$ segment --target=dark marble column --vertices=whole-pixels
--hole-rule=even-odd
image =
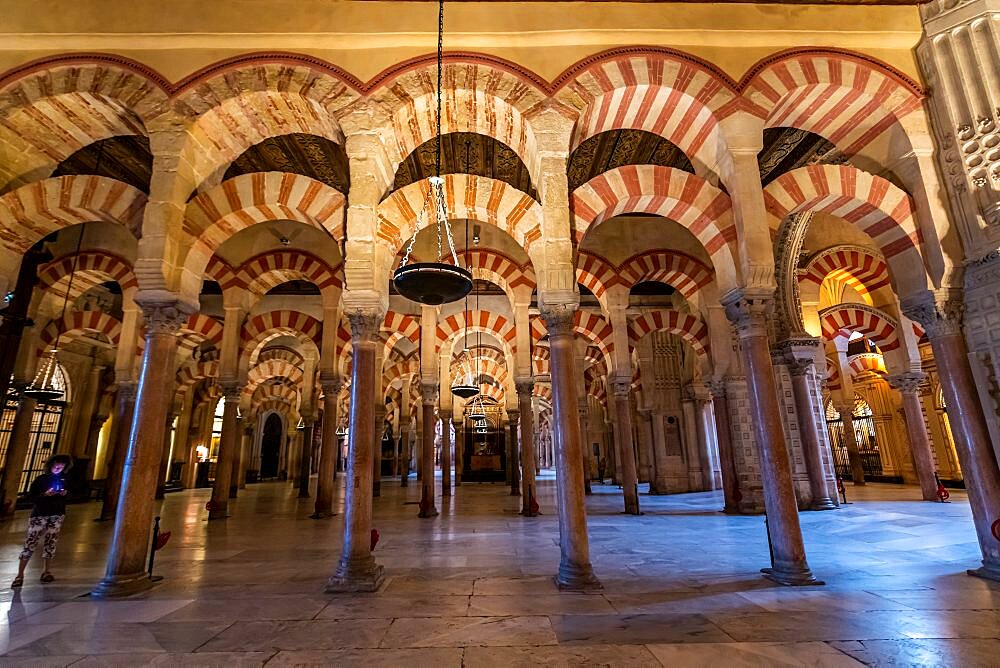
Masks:
[[[601,588],[600,583],[593,571],[589,553],[585,500],[582,481],[581,435],[576,404],[575,380],[574,323],[575,305],[546,306],[541,312],[549,332],[553,406],[553,437],[555,441],[557,466],[557,494],[559,514],[561,560],[556,583],[561,590],[589,590]]]
[[[228,501],[230,497],[230,486],[233,467],[233,460],[239,443],[240,431],[237,419],[237,412],[242,388],[236,381],[223,381],[220,385],[223,391],[224,407],[220,443],[217,456],[212,494],[209,504],[209,520],[228,518]]]
[[[374,416],[375,429],[373,441],[373,457],[372,464],[373,470],[372,477],[373,497],[381,497],[382,453],[382,439],[385,428],[385,417],[386,413],[383,401],[383,397],[378,394],[374,396],[374,404],[375,418]]]
[[[244,426],[244,419],[238,412],[235,442],[232,461],[232,466],[230,478],[229,498],[232,499],[238,498],[238,491],[241,487],[241,480],[243,474]]]
[[[384,568],[376,562],[371,552],[372,502],[372,449],[375,434],[374,413],[371,403],[376,384],[376,342],[384,314],[376,309],[356,309],[346,312],[352,333],[352,374],[349,416],[349,461],[347,474],[342,553],[337,568],[326,584],[326,592],[348,592],[377,591],[384,579]]]
[[[338,419],[338,397],[342,386],[342,382],[339,377],[322,378],[323,399],[324,405],[322,428],[322,435],[315,506],[312,518],[317,519],[333,516],[333,499],[335,483],[335,473],[338,444],[338,440],[336,432]]]
[[[720,379],[708,382],[708,386],[712,395],[714,416],[719,447],[720,465],[724,495],[724,507],[723,512],[729,514],[739,514],[741,496],[739,490],[739,480],[736,468],[729,417],[729,411],[725,381]]]
[[[165,499],[165,491],[166,481],[170,467],[171,451],[171,432],[174,420],[177,416],[172,413],[168,413],[165,421],[162,448],[160,455],[158,476],[156,487],[155,499],[160,500]],[[174,390],[172,379],[167,388],[167,396],[172,397]]]
[[[453,424],[455,436],[455,442],[454,446],[455,450],[455,487],[460,486],[462,481],[462,475],[464,468],[464,448],[465,444],[463,424],[465,421],[460,418],[453,418]]]
[[[521,496],[521,473],[519,461],[520,455],[520,450],[517,435],[518,428],[519,410],[515,408],[507,409],[508,422],[505,439],[507,447],[506,446],[509,476],[508,474],[509,492],[509,496]]]
[[[651,416],[654,462],[654,475],[653,480],[655,485],[651,483],[650,494],[669,494],[667,453],[666,448],[666,439],[664,423],[665,416],[663,411],[653,409]]]
[[[438,394],[438,388],[436,383],[421,383],[422,410],[423,414],[422,439],[420,455],[421,483],[421,495],[418,516],[422,518],[434,517],[439,514],[435,504],[434,477],[434,449],[435,429],[437,421],[435,410]]]
[[[968,572],[989,579],[1000,580],[1000,531],[1000,470],[989,434],[969,360],[967,344],[962,331],[963,304],[956,294],[935,295],[929,292],[902,301],[903,312],[911,319],[922,324],[930,341],[942,386],[948,417],[965,482],[983,556],[982,567]]]
[[[619,479],[623,489],[625,513],[635,515],[640,514],[636,465],[633,442],[633,435],[630,396],[631,379],[611,379],[612,392],[614,399],[615,416],[617,425],[618,463]]]
[[[451,411],[439,410],[441,422],[442,437],[441,464],[442,473],[441,490],[442,497],[449,497],[452,495],[451,472],[452,463],[451,450],[452,446],[451,439],[451,429],[452,415]]]
[[[820,344],[817,339],[784,340],[779,346],[783,353],[787,367],[792,379],[792,391],[797,415],[803,455],[809,481],[811,500],[809,510],[829,510],[836,509],[837,505],[828,495],[822,460],[822,450],[819,432],[820,426],[816,424],[816,412],[809,384],[808,374],[815,369],[815,357]]]
[[[926,381],[927,375],[921,372],[908,372],[888,377],[887,380],[892,387],[900,391],[902,398],[902,405],[913,462],[923,500],[930,501],[937,501],[937,488],[933,452],[922,410],[919,393],[920,386]]]
[[[853,423],[854,402],[848,403],[837,403],[835,407],[843,421],[843,432],[854,485],[861,486],[866,485],[862,459],[855,429]]]
[[[109,452],[107,456],[105,489],[101,513],[97,519],[101,521],[112,520],[116,514],[121,486],[122,475],[129,446],[129,440],[134,414],[137,383],[129,381],[120,381],[117,385],[116,407],[109,439]]]
[[[14,516],[17,497],[21,480],[23,475],[24,463],[28,453],[32,419],[37,405],[37,400],[22,394],[26,384],[20,382],[17,388],[19,395],[19,401],[9,438],[3,473],[0,483],[0,517],[9,518]]]
[[[177,347],[176,333],[188,317],[188,312],[175,302],[141,305],[146,325],[145,346],[127,455],[123,471],[121,487],[105,577],[91,592],[92,596],[100,598],[132,595],[151,586],[146,569],[154,506],[154,496],[165,423],[171,397],[167,396],[167,379],[172,377]]]
[[[401,447],[402,459],[400,470],[400,487],[408,487],[409,476],[411,471],[410,465],[413,454],[412,453],[410,443],[412,424],[409,420],[409,417],[401,415],[400,419],[403,442]],[[405,419],[407,425],[404,430],[402,426]],[[403,392],[408,391],[404,385]]]
[[[534,416],[532,405],[532,396],[534,388],[534,381],[530,378],[522,378],[515,381],[518,403],[520,454],[522,507],[521,514],[527,517],[533,517],[537,514],[533,509],[537,504],[536,481],[535,468],[536,452]]]
[[[589,433],[589,408],[586,397],[578,398],[578,411],[581,428],[581,446],[582,464],[584,476],[584,491],[586,497],[592,495],[591,476]]]
[[[773,311],[773,290],[737,290],[722,297],[728,318],[736,327],[740,342],[740,347],[749,387],[749,399],[760,462],[767,519],[773,558],[773,568],[761,569],[769,579],[784,585],[798,585],[819,584],[808,566],[801,532],[788,452],[786,446],[767,334],[767,319]]]
[[[311,415],[307,416],[303,416],[302,445],[301,455],[298,462],[299,466],[297,481],[298,491],[297,498],[310,498],[310,485],[312,465],[312,457],[315,421]]]

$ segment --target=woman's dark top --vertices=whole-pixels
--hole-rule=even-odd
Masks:
[[[65,482],[61,476],[51,473],[46,473],[37,477],[32,483],[29,489],[28,497],[33,503],[32,517],[39,517],[64,515],[66,507],[66,496],[59,494],[46,496],[45,492],[52,488],[65,489]]]

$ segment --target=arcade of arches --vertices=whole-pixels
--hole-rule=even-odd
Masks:
[[[445,497],[477,493],[471,482],[507,482],[527,521],[536,514],[540,471],[554,473],[561,559],[554,576],[564,590],[599,588],[588,541],[587,494],[601,482],[618,484],[617,509],[637,516],[650,496],[719,490],[719,511],[767,515],[776,583],[814,584],[803,543],[800,511],[839,510],[838,483],[907,483],[910,498],[935,502],[941,484],[967,490],[982,560],[979,575],[1000,578],[999,258],[1000,239],[1000,64],[995,7],[982,0],[903,5],[772,7],[787,18],[771,20],[754,5],[580,4],[577,27],[538,3],[505,3],[497,33],[479,33],[497,3],[455,3],[444,67],[443,183],[459,262],[473,270],[476,288],[466,301],[423,308],[395,293],[389,280],[415,230],[414,259],[433,260],[439,250],[421,211],[435,162],[434,60],[429,56],[432,3],[301,3],[323,17],[294,9],[272,48],[239,17],[229,29],[192,7],[161,29],[139,13],[107,11],[120,36],[88,37],[102,1],[84,0],[63,19],[82,46],[60,33],[40,33],[26,11],[14,9],[10,30],[37,35],[0,52],[0,279],[9,295],[2,326],[6,403],[0,428],[4,514],[51,451],[72,453],[77,493],[100,492],[112,542],[96,596],[130,595],[151,585],[144,571],[157,499],[178,489],[211,488],[209,535],[252,486],[280,478],[315,499],[315,517],[328,517],[345,478],[341,559],[330,566],[326,591],[375,591],[385,576],[369,539],[387,485],[419,488],[412,523],[431,522]],[[64,397],[42,404],[23,394],[45,354],[56,344]],[[470,405],[448,389],[470,374],[481,393],[486,422],[469,419]],[[488,38],[523,24],[539,28],[538,44],[504,45]],[[388,11],[396,17],[371,58],[360,47]],[[606,19],[637,42],[609,42],[588,27]],[[686,29],[712,24],[703,43],[678,42]],[[202,35],[169,55],[173,31]],[[316,46],[322,31],[343,37],[336,47]],[[326,15],[345,12],[343,27],[332,27]],[[762,31],[744,45],[737,29]]]

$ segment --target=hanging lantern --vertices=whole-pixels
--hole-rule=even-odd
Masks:
[[[451,391],[454,395],[464,399],[468,399],[478,395],[480,391],[478,386],[473,382],[475,381],[470,364],[467,371],[456,383],[451,386]],[[467,348],[462,353],[465,360],[469,360],[471,356]]]
[[[471,272],[459,266],[447,214],[446,202],[441,175],[442,149],[441,138],[444,2],[439,0],[439,13],[437,59],[437,84],[436,153],[435,176],[429,178],[430,187],[420,214],[421,221],[426,215],[429,208],[433,208],[435,217],[438,253],[438,261],[409,264],[413,246],[421,226],[418,220],[402,261],[393,274],[393,283],[401,295],[411,300],[428,305],[438,305],[459,300],[472,290],[473,284]],[[446,239],[452,260],[451,264],[446,262],[442,242]]]
[[[479,434],[483,434],[487,433],[488,429],[488,423],[485,417],[475,421],[473,426],[474,428],[474,432]]]
[[[39,401],[50,401],[58,399],[65,393],[55,385],[55,377],[57,369],[56,347],[47,351],[30,386],[23,391],[24,395]]]
[[[485,407],[484,407],[481,394],[478,394],[472,401],[469,406],[469,410],[467,414],[467,417],[474,420],[484,420],[486,417]]]

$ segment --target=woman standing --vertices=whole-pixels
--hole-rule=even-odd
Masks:
[[[34,480],[29,488],[28,497],[33,503],[33,509],[29,520],[24,547],[20,555],[18,573],[10,587],[15,588],[23,585],[25,569],[39,542],[44,537],[43,555],[44,569],[40,579],[42,583],[52,582],[54,578],[49,569],[50,563],[54,556],[57,542],[65,514],[67,490],[65,486],[64,475],[73,462],[69,455],[62,454],[52,456],[46,463],[45,472]]]

